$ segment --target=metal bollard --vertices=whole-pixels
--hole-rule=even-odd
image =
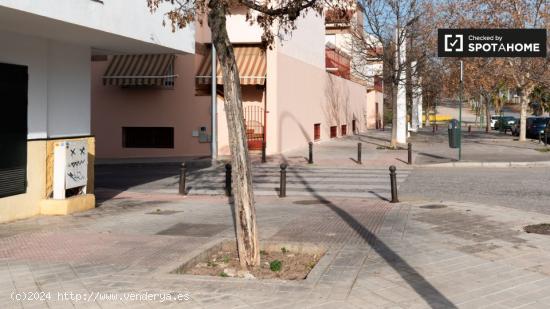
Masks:
[[[261,161],[262,163],[266,163],[266,142],[264,141],[262,141],[262,148]]]
[[[392,197],[391,198],[391,203],[397,203],[399,202],[397,194],[397,190],[396,173],[396,167],[392,165],[392,166],[389,167],[390,172],[391,192]]]
[[[409,142],[408,145],[408,165],[412,165],[412,143]]]
[[[282,197],[286,197],[286,172],[287,164],[284,163],[280,165],[281,170],[280,171],[280,193],[279,197],[284,198]]]
[[[180,172],[179,185],[179,194],[184,195],[186,195],[186,181],[187,167],[185,162],[181,164]]]
[[[225,182],[225,187],[226,195],[228,196],[232,196],[232,167],[230,163],[227,163],[225,166],[226,173]]]
[[[539,132],[539,144],[543,143],[542,142],[542,133]]]
[[[471,133],[471,125],[468,125],[468,133]]]
[[[358,146],[357,151],[357,162],[358,164],[362,164],[362,143],[359,142],[357,145]]]
[[[313,142],[309,142],[309,155],[308,164],[313,164]]]
[[[432,125],[432,135],[435,135],[436,128],[435,125]]]

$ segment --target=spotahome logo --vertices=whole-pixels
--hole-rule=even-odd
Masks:
[[[547,36],[546,29],[438,29],[438,57],[546,57],[547,53]]]

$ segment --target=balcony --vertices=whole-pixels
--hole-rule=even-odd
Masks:
[[[331,44],[327,44],[325,48],[325,58],[326,70],[330,73],[343,78],[349,80],[351,75],[350,68],[350,56],[346,54],[339,49],[335,47]]]

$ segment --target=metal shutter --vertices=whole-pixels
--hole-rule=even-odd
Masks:
[[[28,68],[24,66],[0,63],[0,103],[2,112],[0,114],[0,197],[10,196],[26,192],[27,141],[27,132],[28,78]]]

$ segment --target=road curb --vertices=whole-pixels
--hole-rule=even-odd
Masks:
[[[453,167],[464,168],[502,168],[525,167],[550,167],[550,161],[540,161],[536,162],[451,162],[432,164],[423,164],[415,165],[415,167],[424,168],[449,168]]]

